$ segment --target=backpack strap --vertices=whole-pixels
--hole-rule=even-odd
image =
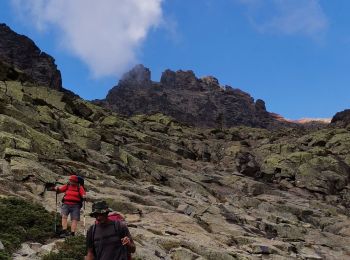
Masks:
[[[95,240],[96,224],[93,224],[92,229],[92,234],[91,236],[93,248],[93,253],[96,258],[97,255],[94,240]]]
[[[79,182],[78,184],[77,187],[78,185],[78,191],[77,189],[79,196],[80,200],[79,204],[81,209],[83,205],[83,198],[80,194],[80,188],[81,186]]]
[[[114,229],[116,234],[118,234],[118,230],[120,229],[120,225],[119,221],[113,221],[114,223]]]

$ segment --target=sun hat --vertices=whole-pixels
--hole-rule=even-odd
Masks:
[[[96,214],[103,214],[108,213],[113,211],[113,210],[109,208],[107,203],[105,202],[107,201],[96,201],[98,202],[94,202],[92,206],[92,212],[90,214],[91,217],[95,217]]]

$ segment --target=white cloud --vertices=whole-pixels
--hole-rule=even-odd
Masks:
[[[257,30],[262,33],[279,33],[289,35],[295,35],[299,34],[309,36],[314,38],[318,38],[320,34],[324,33],[328,27],[328,20],[318,0],[240,0],[236,0],[240,3],[248,7],[248,15],[250,20]]]
[[[54,0],[11,0],[22,17],[32,22],[38,30],[44,30],[52,27],[60,31],[59,37],[62,45],[73,54],[78,57],[88,65],[94,77],[101,77],[109,75],[118,75],[123,72],[126,68],[136,61],[136,51],[146,37],[149,31],[160,24],[162,20],[162,12],[161,5],[163,0]]]

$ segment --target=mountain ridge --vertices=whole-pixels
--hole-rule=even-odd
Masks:
[[[151,73],[149,69],[140,64],[123,75],[117,86],[113,87],[108,93],[105,99],[99,100],[95,100],[94,102],[121,114],[128,116],[139,114],[161,113],[171,116],[180,122],[199,127],[229,127],[241,125],[268,128],[288,126],[292,126],[294,124],[285,120],[279,115],[267,111],[263,100],[259,99],[255,101],[249,94],[239,89],[235,89],[229,86],[221,86],[216,78],[212,76],[197,78],[191,69],[187,71],[179,70],[175,72],[168,69],[163,72],[159,83],[151,80]]]

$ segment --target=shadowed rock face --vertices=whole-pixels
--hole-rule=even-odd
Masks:
[[[152,82],[151,79],[150,71],[142,65],[138,65],[133,69],[124,75],[117,86],[113,87],[109,92],[105,100],[97,101],[96,102],[121,114],[129,116],[136,114],[151,114],[160,112],[173,117],[179,121],[187,124],[202,127],[230,127],[240,125],[269,128],[289,124],[282,120],[278,120],[275,114],[267,112],[264,101],[259,99],[255,103],[253,98],[248,94],[238,89],[234,89],[229,86],[224,87],[220,86],[217,79],[210,76],[198,79],[192,71],[175,71],[167,70],[163,72],[160,82]]]
[[[340,125],[344,125],[344,126],[350,123],[350,109],[346,109],[346,110],[336,113],[333,117],[331,121],[331,123]]]
[[[38,48],[32,40],[25,36],[20,35],[13,31],[5,24],[0,24],[0,61],[9,64],[13,67],[22,71],[36,83],[36,84],[46,86],[58,90],[62,89],[62,83],[60,71],[58,70],[53,58]]]

